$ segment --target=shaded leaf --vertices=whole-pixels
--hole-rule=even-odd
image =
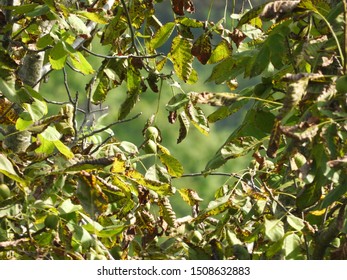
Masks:
[[[14,169],[13,165],[12,164],[7,158],[5,155],[1,154],[0,155],[0,173],[1,173],[10,178],[12,178],[11,179],[23,184],[24,185],[26,184],[24,180],[21,178],[20,177]]]
[[[179,129],[179,136],[177,140],[177,144],[183,141],[186,137],[188,133],[190,125],[190,123],[187,117],[185,112],[181,112],[178,117],[179,121],[180,128]]]
[[[139,100],[139,95],[137,94],[128,94],[126,98],[122,104],[118,114],[118,118],[119,120],[123,120],[131,111]]]
[[[169,111],[176,111],[185,105],[189,102],[189,98],[188,98],[187,94],[180,93],[175,95],[174,95],[169,101],[167,105],[166,104],[166,109]]]
[[[298,209],[302,210],[315,204],[320,198],[322,194],[321,184],[317,183],[317,179],[315,179],[313,183],[306,185],[303,189],[297,196],[296,203],[296,207],[297,205]],[[321,176],[317,176],[316,178],[319,177],[323,177]]]

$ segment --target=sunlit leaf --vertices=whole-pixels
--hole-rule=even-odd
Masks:
[[[167,23],[159,28],[159,29],[154,35],[149,44],[149,45],[152,49],[156,49],[160,47],[167,42],[167,41],[171,35],[175,27],[175,23],[173,22],[169,22]]]
[[[293,215],[289,215],[288,214],[287,219],[288,224],[296,230],[301,231],[304,227],[305,225],[303,220]]]
[[[63,201],[58,208],[58,211],[62,214],[72,213],[73,212],[79,211],[83,208],[79,205],[73,204],[70,199],[66,199],[68,200]]]
[[[83,11],[78,11],[78,14],[87,18],[90,20],[100,24],[107,24],[108,22],[108,20],[102,13],[98,12],[98,13]]]
[[[279,241],[284,235],[284,230],[283,223],[282,221],[277,219],[269,220],[265,218],[264,220],[265,236],[270,240],[274,242]]]
[[[168,171],[169,174],[174,177],[181,177],[183,174],[183,167],[179,161],[172,156],[167,154],[160,154],[159,157],[161,161],[166,167]]]
[[[72,53],[70,54],[70,58],[74,67],[75,67],[85,75],[92,74],[94,73],[94,69],[93,68],[83,55],[82,53],[77,51],[78,52]]]
[[[232,53],[232,47],[226,40],[222,40],[213,50],[211,53],[211,55],[207,63],[212,64],[217,63],[229,57]]]
[[[84,35],[89,36],[89,31],[86,25],[78,16],[74,14],[70,14],[67,20],[70,25],[72,29],[73,30],[79,35],[83,34]]]
[[[189,80],[190,76],[192,73],[193,67],[192,69],[193,56],[191,53],[192,43],[187,39],[180,36],[176,36],[173,40],[170,52],[168,58],[173,62],[175,73],[176,71],[177,76],[183,80],[185,82]]]
[[[64,144],[64,143],[59,140],[54,140],[56,141],[53,141],[54,146],[58,149],[60,153],[64,155],[67,159],[72,159],[74,156],[73,152],[71,152],[70,148]]]
[[[304,255],[302,252],[302,242],[297,234],[293,233],[286,236],[283,241],[283,247],[284,253],[286,257],[285,259],[288,260],[293,259],[291,260],[296,260],[305,259]]]
[[[66,62],[68,56],[68,52],[66,51],[62,42],[58,42],[49,53],[49,60],[52,66],[52,68],[58,70],[63,68]]]
[[[232,203],[229,197],[230,196],[225,196],[223,197],[222,197],[210,202],[207,208],[200,212],[198,216],[195,220],[196,223],[198,223],[203,220],[204,220],[208,217],[217,215],[222,213],[231,207],[232,207]]]

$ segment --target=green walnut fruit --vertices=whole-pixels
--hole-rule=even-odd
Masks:
[[[156,142],[150,139],[150,140],[147,141],[143,148],[146,153],[149,154],[156,154],[157,152],[157,146]]]
[[[341,76],[343,77],[339,77],[336,81],[336,90],[341,93],[347,93],[347,76]]]
[[[57,229],[57,228],[59,221],[59,217],[57,215],[51,214],[49,215],[45,218],[45,219],[44,223],[47,228],[53,229]]]
[[[145,134],[146,139],[149,139],[154,141],[158,140],[159,136],[159,131],[156,127],[152,126],[151,126],[146,129]]]
[[[4,200],[10,197],[11,196],[11,192],[9,188],[6,184],[0,184],[0,201]]]

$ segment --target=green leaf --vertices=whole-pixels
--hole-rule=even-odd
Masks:
[[[139,94],[141,91],[141,84],[142,80],[140,72],[136,69],[132,67],[129,67],[127,73],[127,86],[128,94]]]
[[[159,28],[150,41],[149,46],[152,49],[156,49],[160,47],[165,44],[171,35],[175,27],[175,23],[173,22],[169,22]]]
[[[335,186],[334,187],[324,198],[321,206],[323,209],[326,208],[331,205],[335,202],[339,200],[343,195],[347,193],[347,185],[346,183],[344,184],[339,184]]]
[[[50,62],[53,69],[58,70],[63,68],[66,62],[68,55],[68,53],[65,48],[63,43],[62,42],[58,42],[51,50],[49,54],[49,62]]]
[[[91,88],[91,93],[90,93],[92,97],[92,102],[95,104],[99,104],[103,102],[105,100],[108,93],[110,89],[110,82],[109,78],[105,75],[101,75],[101,77],[98,75]]]
[[[139,95],[137,94],[128,94],[126,98],[122,104],[121,105],[119,112],[118,118],[119,120],[123,120],[131,111],[139,100]]]
[[[259,17],[263,10],[266,4],[265,4],[258,6],[250,10],[243,15],[238,24],[236,28],[240,28],[243,25],[250,22],[253,19],[257,17]]]
[[[108,22],[107,18],[104,15],[104,14],[99,11],[95,13],[91,12],[83,11],[77,11],[78,14],[94,22],[101,24],[107,24]]]
[[[42,49],[47,47],[48,46],[53,45],[54,41],[50,34],[47,34],[39,38],[36,45],[38,49]]]
[[[39,6],[41,6],[35,3],[33,4],[27,4],[16,6],[14,6],[10,9],[12,9],[14,15],[19,15],[26,14],[32,11]]]
[[[29,93],[33,100],[30,104],[28,103],[23,104],[23,106],[30,115],[32,120],[35,121],[33,122],[38,121],[48,113],[48,108],[46,103],[38,92],[37,92],[30,87],[29,86],[25,86],[25,90]]]
[[[171,177],[166,168],[163,167],[157,164],[155,164],[149,168],[148,169],[145,175],[145,178],[151,181],[157,181],[166,183],[170,183],[171,179]]]
[[[191,53],[192,43],[187,39],[180,36],[176,36],[173,40],[170,52],[168,56],[168,57],[173,63],[174,69],[178,77],[184,81],[187,82],[189,79],[193,69],[192,67],[193,57]]]
[[[70,199],[66,199],[68,200],[63,201],[58,208],[59,213],[62,214],[66,214],[71,213],[82,210],[82,207],[80,205],[76,205],[72,203]]]
[[[70,56],[69,56],[74,67],[86,75],[95,73],[93,68],[86,59],[83,55],[82,53],[77,51],[78,52],[70,53]]]
[[[210,76],[206,81],[207,82],[215,82],[216,84],[220,84],[231,79],[232,73],[236,63],[233,57],[228,57],[215,66],[214,67]]]
[[[197,107],[196,107],[190,102],[186,107],[185,113],[186,113],[188,117],[196,128],[203,134],[206,135],[208,135],[209,131],[209,127],[207,119],[204,113],[201,108]]]
[[[220,108],[211,114],[207,117],[209,123],[213,123],[224,119],[237,112],[249,102],[250,101],[246,99],[242,99],[237,101],[236,102],[229,106],[224,106]]]
[[[169,100],[169,101],[167,105],[166,104],[166,109],[171,112],[179,109],[185,105],[189,102],[189,98],[188,98],[187,94],[180,93],[175,95]]]
[[[73,30],[79,35],[81,35],[81,34],[89,36],[89,31],[86,25],[78,16],[74,14],[70,14],[67,19],[67,21],[72,29]]]
[[[212,52],[210,57],[207,63],[210,64],[218,63],[219,62],[231,56],[232,52],[232,47],[226,40],[222,40],[214,49]]]
[[[274,242],[278,241],[284,237],[284,230],[283,223],[282,221],[277,219],[269,220],[265,218],[264,217],[264,221],[265,235],[266,237],[273,242]]]
[[[169,174],[174,177],[181,177],[183,174],[183,167],[179,161],[170,155],[168,154],[160,154],[159,157],[161,161],[166,167],[168,171]]]
[[[5,78],[7,79],[5,80],[0,77],[0,90],[3,95],[9,100],[12,102],[19,104],[21,104],[21,102],[20,98],[17,94],[17,92],[15,88],[15,77],[11,75]]]
[[[137,146],[133,143],[126,141],[121,141],[119,147],[125,151],[127,153],[132,154],[130,155],[135,155],[139,153]]]
[[[198,223],[205,220],[207,217],[214,216],[220,214],[229,209],[233,207],[232,202],[230,199],[229,195],[227,195],[219,198],[209,203],[206,209],[200,211],[199,215],[195,218],[194,223]]]
[[[126,225],[111,225],[113,226],[108,226],[103,229],[100,231],[96,232],[96,234],[98,237],[105,238],[113,238],[118,235],[122,234],[124,231],[128,226]]]
[[[129,180],[136,184],[141,185],[149,189],[154,191],[160,195],[170,195],[173,193],[173,189],[171,185],[168,183],[164,183],[162,182],[149,179],[146,179],[143,175],[136,171],[131,171],[133,172],[128,172],[126,176]]]
[[[296,260],[305,259],[305,257],[302,253],[302,248],[301,250],[302,244],[302,243],[299,236],[297,234],[293,233],[286,236],[283,241],[283,248],[286,261],[287,260]]]
[[[55,141],[60,139],[61,138],[61,134],[53,127],[50,126],[46,128],[41,134],[42,137],[49,141]]]
[[[198,20],[186,17],[178,17],[175,19],[176,23],[181,24],[187,27],[196,28],[200,28],[204,26],[204,23],[202,21],[198,21]]]
[[[64,143],[59,140],[54,140],[56,141],[53,141],[54,146],[58,149],[60,153],[62,153],[67,159],[71,159],[75,156],[74,155],[71,151],[69,147],[67,147]]]
[[[304,221],[300,218],[297,217],[293,215],[288,215],[287,217],[287,221],[290,226],[296,230],[301,231],[304,227],[305,226]]]
[[[317,178],[324,179],[321,177],[325,177],[321,174],[317,174],[317,175],[313,183],[306,185],[301,192],[297,195],[296,204],[299,210],[302,210],[315,204],[320,198],[322,194],[321,184],[322,183],[317,181]]]
[[[266,44],[264,44],[258,53],[252,66],[250,77],[254,77],[260,75],[268,66],[270,62],[270,47]]]
[[[21,178],[19,176],[14,169],[12,163],[8,160],[6,156],[2,154],[0,154],[0,173],[4,174],[6,176],[15,181],[24,184],[22,185],[26,185],[26,182]]]

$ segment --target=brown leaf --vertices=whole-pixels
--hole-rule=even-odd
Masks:
[[[212,48],[209,35],[208,34],[204,34],[200,36],[193,45],[193,46],[191,50],[191,54],[197,58],[202,64],[206,64],[210,57],[211,57],[212,49]]]
[[[242,31],[236,28],[235,28],[231,34],[230,33],[230,37],[234,43],[235,43],[238,48],[240,44],[247,36],[242,32]]]
[[[184,10],[185,10],[190,13],[194,13],[195,12],[195,8],[193,2],[190,0],[172,0],[172,7],[175,14],[182,16],[184,15]]]
[[[267,155],[271,158],[274,158],[276,155],[277,151],[279,147],[281,134],[280,125],[280,121],[278,120],[276,120],[273,128],[272,131],[270,139],[269,144],[267,151]]]

